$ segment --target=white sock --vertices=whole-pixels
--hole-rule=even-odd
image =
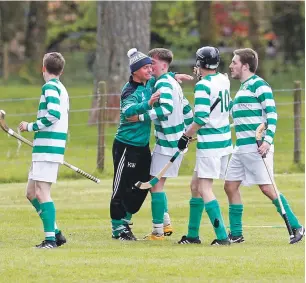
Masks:
[[[163,229],[163,224],[154,224],[153,222],[153,229],[152,233],[155,234],[161,235],[161,234],[163,235],[164,234]]]
[[[167,212],[165,212],[164,215],[164,219],[163,226],[167,226],[171,224],[170,217],[169,213]]]

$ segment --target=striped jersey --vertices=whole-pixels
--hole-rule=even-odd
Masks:
[[[195,86],[194,95],[195,95],[194,118],[194,122],[202,126],[197,133],[197,146],[196,155],[199,157],[219,157],[227,155],[232,152],[232,148],[231,133],[229,120],[230,102],[231,104],[230,91],[230,82],[227,76],[217,72],[216,74],[208,75],[202,78]],[[217,105],[211,113],[210,108],[214,103],[219,96],[221,100]]]
[[[233,101],[232,115],[233,117],[236,135],[237,138],[234,153],[241,153],[256,152],[257,150],[255,135],[256,128],[262,123],[266,122],[268,126],[265,134],[264,141],[265,141],[272,145],[270,151],[274,151],[273,139],[275,134],[277,121],[277,114],[274,100],[272,90],[268,83],[258,76],[253,74],[249,79],[242,83]]]
[[[68,126],[69,98],[67,91],[63,84],[59,80],[54,78],[43,85],[38,109],[37,120],[38,121],[28,124],[28,131],[35,131],[33,144],[32,161],[46,161],[63,163],[67,136]]]
[[[165,73],[158,78],[153,89],[153,93],[159,90],[161,92],[159,102],[154,104],[153,108],[147,112],[153,122],[155,127],[155,131],[156,143],[154,151],[162,154],[172,156],[177,150],[177,143],[188,125],[192,124],[193,118],[193,114],[192,109],[188,101],[184,96],[182,89],[178,82],[169,73]]]

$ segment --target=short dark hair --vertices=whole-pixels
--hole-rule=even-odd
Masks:
[[[56,75],[60,75],[64,68],[65,64],[65,60],[61,53],[56,52],[46,53],[43,59],[43,65],[46,69],[46,71],[50,74]]]
[[[255,73],[257,69],[258,65],[258,56],[257,52],[250,48],[245,48],[243,49],[238,49],[233,52],[235,54],[233,55],[238,55],[240,58],[240,60],[243,65],[248,64],[250,72]]]
[[[155,48],[151,50],[150,50],[148,54],[148,56],[152,58],[156,56],[158,59],[166,62],[170,65],[173,60],[173,55],[172,51],[164,48]]]

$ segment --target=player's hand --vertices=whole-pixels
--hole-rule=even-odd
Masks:
[[[22,132],[27,131],[28,122],[22,121],[19,125],[19,130]]]
[[[178,149],[182,151],[186,149],[187,147],[188,149],[188,145],[191,139],[192,138],[188,136],[187,137],[184,133],[179,140],[178,143]]]
[[[175,77],[175,79],[178,83],[182,83],[184,81],[189,81],[195,79],[191,76],[186,74],[175,74],[174,79]]]
[[[264,140],[262,144],[258,149],[258,151],[261,156],[263,156],[267,154],[268,153],[271,146],[270,144],[265,141]]]
[[[136,115],[132,116],[125,119],[129,122],[136,122],[141,121],[139,119],[139,115]]]
[[[161,92],[160,94],[160,90],[157,91],[153,94],[152,95],[149,101],[148,102],[149,105],[151,106],[156,102],[159,100]]]
[[[201,80],[202,77],[201,76],[199,67],[195,66],[194,65],[193,74],[196,75],[197,79],[200,80]]]

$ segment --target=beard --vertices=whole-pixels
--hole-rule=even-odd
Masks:
[[[238,79],[238,81],[241,77],[241,73],[231,73],[231,78],[234,79]]]

